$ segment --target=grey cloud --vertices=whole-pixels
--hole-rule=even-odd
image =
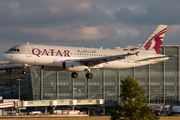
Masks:
[[[25,44],[28,42],[38,44],[64,45],[69,46],[90,47],[94,47],[98,48],[102,46],[105,48],[113,48],[117,46],[135,45],[143,43],[144,41],[156,27],[159,24],[168,24],[170,29],[167,30],[167,35],[165,39],[165,43],[179,43],[178,38],[180,37],[178,32],[180,29],[179,22],[180,20],[178,11],[180,11],[179,4],[179,0],[167,1],[169,0],[153,0],[149,1],[139,0],[128,0],[124,1],[116,0],[111,1],[109,0],[44,0],[2,0],[0,6],[0,40],[3,46],[0,49],[0,53],[1,53],[13,46],[17,44]],[[173,32],[175,26],[177,31]]]
[[[126,7],[124,7],[119,10],[115,12],[115,16],[118,20],[124,24],[141,25],[150,25],[166,24],[171,25],[180,24],[180,16],[178,15],[180,10],[179,4],[180,2],[179,0],[170,1],[168,0],[162,0],[154,1],[156,0],[153,0],[149,1],[145,1],[141,3],[144,3],[138,6],[146,9],[146,12],[142,13],[137,13],[130,9]]]
[[[33,1],[25,1],[7,2],[0,4],[1,11],[0,14],[1,18],[0,25],[3,26],[12,26],[39,27],[48,26],[67,25],[71,25],[78,24],[90,26],[93,26],[106,24],[114,22],[112,17],[108,15],[104,12],[100,8],[96,7],[96,4],[87,2],[87,5],[91,5],[89,9],[85,9],[79,10],[75,8],[74,9],[74,4],[78,5],[78,1],[73,1],[69,0],[63,1],[44,1],[46,2],[41,1],[37,1],[31,0]],[[16,4],[20,3],[18,7],[10,7],[10,4]],[[18,14],[13,12],[18,11]]]

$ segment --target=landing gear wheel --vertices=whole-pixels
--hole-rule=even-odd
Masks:
[[[86,76],[87,79],[92,79],[93,78],[93,74],[91,73],[87,73]]]
[[[28,73],[26,71],[22,71],[22,74],[25,75]]]
[[[73,78],[77,78],[78,77],[78,73],[74,72],[71,74],[72,79]]]

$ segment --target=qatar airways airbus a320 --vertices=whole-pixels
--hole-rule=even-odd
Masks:
[[[11,48],[7,51],[2,54],[3,59],[14,63],[18,63],[26,65],[36,65],[58,67],[60,71],[61,70],[73,72],[72,73],[71,75],[73,79],[78,77],[78,72],[87,71],[86,78],[90,79],[93,78],[93,74],[90,71],[91,68],[101,68],[118,69],[136,67],[145,65],[152,64],[159,62],[164,61],[169,59],[169,57],[165,55],[159,54],[163,41],[167,27],[167,25],[159,25],[155,30],[147,39],[137,50],[131,51],[127,51],[123,50],[123,51],[118,50],[100,49],[89,48],[73,47],[60,46],[40,45],[31,44],[23,45],[18,45]],[[21,73],[26,74],[25,70]]]

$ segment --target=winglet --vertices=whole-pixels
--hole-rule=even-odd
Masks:
[[[142,45],[139,49],[139,50],[143,50],[151,52],[158,54],[160,53],[162,42],[163,44],[163,41],[167,27],[167,25],[159,25],[154,31],[147,39]]]
[[[134,53],[127,52],[128,55],[134,55],[135,54],[137,57],[140,51],[136,51],[138,52]]]

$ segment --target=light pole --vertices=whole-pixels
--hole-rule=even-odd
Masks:
[[[17,79],[19,82],[19,100],[18,104],[19,114],[20,112],[20,81],[23,79]]]

